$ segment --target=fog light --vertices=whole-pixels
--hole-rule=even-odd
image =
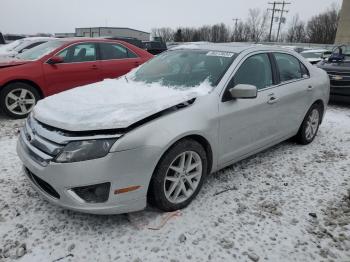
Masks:
[[[100,184],[97,184],[88,186],[78,187],[72,188],[71,190],[78,196],[83,200],[88,203],[100,203],[105,202],[108,200],[110,189],[110,183],[104,183]]]

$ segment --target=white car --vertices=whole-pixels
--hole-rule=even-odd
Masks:
[[[55,38],[47,37],[27,37],[29,38],[25,38],[17,40],[8,44],[7,44],[0,46],[0,57],[13,57],[20,53],[39,45],[45,43],[50,40]]]
[[[332,53],[333,52],[325,49],[314,49],[312,50],[307,50],[300,53],[303,57],[307,59],[311,64],[316,64],[324,59],[329,57]]]

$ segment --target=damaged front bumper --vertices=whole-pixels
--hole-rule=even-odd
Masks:
[[[98,214],[112,214],[125,213],[145,209],[147,202],[147,193],[149,182],[158,159],[160,149],[155,147],[143,147],[117,152],[112,152],[101,158],[78,162],[70,163],[56,163],[50,152],[54,152],[54,146],[60,147],[61,145],[55,143],[66,139],[71,139],[76,140],[76,137],[68,137],[56,132],[52,134],[53,130],[42,130],[43,126],[34,128],[27,123],[24,130],[21,133],[17,146],[17,152],[24,166],[24,172],[35,189],[49,201],[65,208],[82,212]],[[55,136],[54,142],[48,138],[49,133],[51,139]],[[46,135],[44,138],[40,135]]]

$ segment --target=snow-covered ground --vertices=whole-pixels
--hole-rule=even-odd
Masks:
[[[315,140],[310,146],[299,146],[290,140],[214,174],[208,177],[200,193],[190,206],[171,218],[160,230],[148,229],[160,225],[167,214],[152,209],[127,215],[101,216],[81,214],[59,208],[45,201],[30,187],[21,170],[21,164],[15,152],[17,129],[23,122],[4,119],[0,115],[0,261],[88,261],[215,261],[350,261],[350,194],[346,192],[350,187],[350,106],[330,106],[325,119]]]

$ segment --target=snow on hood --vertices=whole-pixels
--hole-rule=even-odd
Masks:
[[[80,87],[48,97],[38,102],[33,111],[33,116],[39,121],[48,125],[62,129],[72,131],[82,131],[108,129],[125,128],[138,121],[163,110],[196,97],[208,94],[212,89],[209,82],[205,81],[199,86],[184,89],[167,87],[157,83],[147,84],[143,82],[135,82],[122,77],[118,79],[109,79],[96,83]]]

